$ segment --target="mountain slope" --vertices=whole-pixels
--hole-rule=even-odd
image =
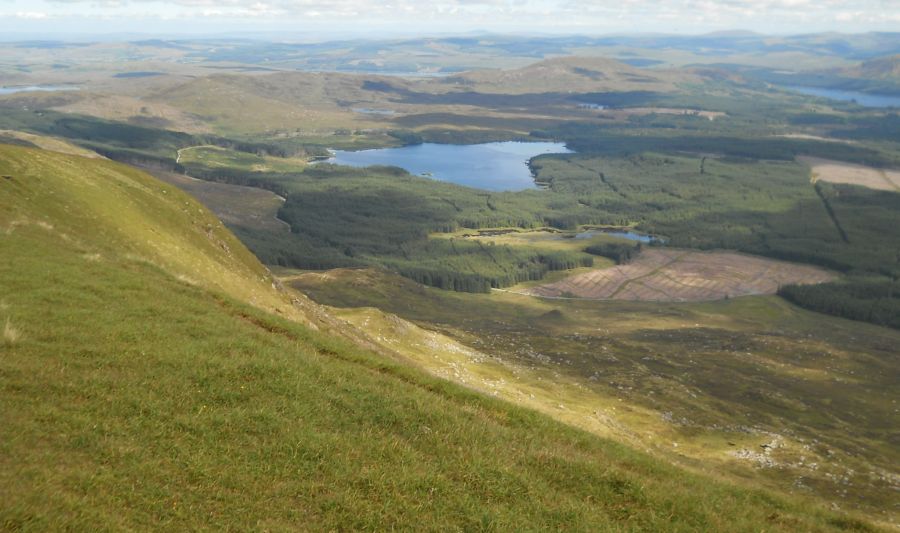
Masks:
[[[214,215],[177,188],[164,185],[148,175],[122,164],[70,156],[55,152],[4,147],[2,153],[3,194],[6,206],[0,223],[10,235],[35,227],[41,228],[51,236],[75,246],[85,258],[97,261],[126,257],[150,263],[189,283],[227,294],[232,297],[295,319],[305,318],[293,305],[289,297],[273,288],[274,280],[268,271],[223,225]]]
[[[140,172],[109,162],[0,144],[0,462],[0,528],[7,530],[116,529],[410,529],[729,530],[833,530],[867,526],[855,520],[810,509],[805,501],[786,500],[691,475],[620,446],[384,360],[353,345],[243,303],[288,312],[251,255],[196,202]]]

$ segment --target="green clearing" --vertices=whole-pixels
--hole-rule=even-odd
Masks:
[[[232,150],[215,146],[199,146],[179,149],[177,161],[183,166],[200,166],[212,169],[219,168],[227,168],[239,170],[246,172],[301,172],[308,162],[306,158],[289,158],[266,156]]]
[[[0,348],[0,465],[0,522],[4,529],[237,529],[332,528],[644,530],[864,530],[872,528],[854,517],[810,508],[809,502],[708,480],[524,409],[479,395],[243,303],[261,298],[267,283],[253,258],[223,230],[204,226],[213,217],[193,200],[142,173],[112,163],[18,147],[0,146],[0,190],[1,210],[0,279],[4,341]],[[205,264],[220,274],[193,285],[182,280],[186,270]]]

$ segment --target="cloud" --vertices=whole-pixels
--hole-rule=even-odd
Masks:
[[[842,30],[890,29],[900,16],[900,1],[896,0],[434,0],[52,0],[0,0],[0,4],[19,1],[28,5],[28,12],[62,20],[66,17],[94,18],[100,20],[154,19],[177,20],[187,25],[193,20],[267,21],[272,24],[310,24],[311,20],[343,26],[370,24],[428,31],[435,29],[462,30],[482,29],[508,31],[562,31],[566,28],[587,32],[693,31],[697,32],[739,28],[766,32]]]
[[[16,18],[30,20],[39,20],[48,18],[49,14],[45,12],[33,11],[17,11],[14,15]]]

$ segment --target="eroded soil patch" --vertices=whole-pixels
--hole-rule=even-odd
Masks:
[[[836,279],[834,274],[820,268],[730,252],[703,252],[680,249],[648,249],[631,263],[610,268],[594,270],[574,275],[559,281],[525,289],[520,292],[542,297],[549,297],[649,301],[706,301],[747,295],[774,294],[781,285],[800,283],[820,283]]]
[[[880,169],[865,166],[819,158],[805,156],[796,158],[809,165],[812,170],[812,178],[813,182],[820,180],[833,183],[839,183],[857,185],[873,189],[900,192],[900,170]]]

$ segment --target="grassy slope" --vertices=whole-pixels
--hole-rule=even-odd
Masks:
[[[305,528],[534,529],[826,530],[863,524],[760,493],[709,482],[530,412],[488,399],[376,357],[350,345],[238,302],[223,291],[246,300],[259,281],[245,250],[223,230],[198,231],[209,215],[193,201],[143,174],[110,163],[16,147],[0,146],[0,180],[0,314],[6,327],[0,353],[0,523],[4,529]],[[195,276],[218,279],[208,288],[178,280],[184,268],[196,268]],[[227,242],[229,253],[210,251]]]
[[[75,155],[91,158],[101,158],[102,156],[90,150],[75,145],[63,140],[52,137],[42,136],[14,130],[0,130],[0,134],[8,139],[13,140],[22,141],[22,143],[12,142],[8,144],[19,144],[41,148],[50,151]]]
[[[701,304],[540,300],[506,293],[468,294],[429,289],[395,275],[369,270],[343,269],[286,276],[286,280],[318,301],[343,308],[333,311],[386,337],[404,329],[371,315],[368,305],[396,314],[472,347],[480,353],[404,354],[431,371],[602,435],[609,435],[708,473],[747,479],[787,492],[807,492],[846,508],[864,509],[870,516],[897,523],[891,497],[896,480],[896,388],[898,332],[807,312],[774,297],[749,297]],[[777,449],[766,451],[761,445],[777,440]]]
[[[291,304],[290,298],[272,288],[274,280],[269,272],[223,225],[215,216],[177,188],[163,185],[151,176],[124,165],[107,161],[94,161],[53,152],[2,147],[2,175],[11,177],[3,182],[8,207],[3,213],[10,232],[36,225],[81,248],[83,256],[101,261],[111,256],[121,256],[149,262],[185,281],[224,293],[262,308],[296,318],[303,317]]]

